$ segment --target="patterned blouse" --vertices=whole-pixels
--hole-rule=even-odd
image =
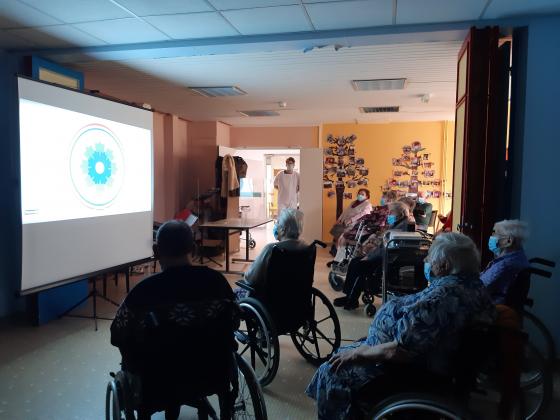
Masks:
[[[339,349],[342,352],[364,345],[374,346],[380,344],[396,341],[400,347],[412,355],[414,363],[436,372],[445,374],[449,367],[450,358],[459,341],[459,335],[466,326],[476,322],[493,322],[495,318],[495,308],[484,286],[476,275],[452,275],[434,279],[427,288],[418,293],[392,299],[382,306],[371,324],[367,338]],[[350,402],[353,394],[381,373],[376,363],[354,365],[350,364],[334,373],[327,362],[320,366],[306,391],[307,395],[317,400],[319,419],[346,418],[350,415]]]

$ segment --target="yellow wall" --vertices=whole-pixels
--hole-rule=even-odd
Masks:
[[[356,157],[361,157],[365,159],[365,166],[369,168],[368,187],[371,193],[370,201],[376,206],[380,201],[381,195],[381,188],[387,180],[391,178],[393,169],[392,159],[400,157],[402,153],[402,146],[416,140],[420,141],[430,154],[430,161],[434,162],[436,171],[434,179],[442,179],[441,191],[451,192],[452,184],[453,160],[453,122],[438,121],[436,122],[420,122],[377,124],[324,124],[321,131],[322,135],[322,147],[328,146],[326,139],[329,134],[335,136],[348,136],[354,133],[357,137],[355,143]],[[328,233],[336,218],[336,197],[328,198],[326,193],[330,190],[323,190],[323,240],[331,240]],[[430,200],[434,208],[444,213],[448,211],[451,205],[451,200],[443,198],[443,193],[442,198]],[[345,192],[352,192],[354,198],[359,187],[354,189],[346,189]],[[344,200],[344,209],[350,204],[351,200]],[[424,187],[424,189],[435,189],[439,187]]]

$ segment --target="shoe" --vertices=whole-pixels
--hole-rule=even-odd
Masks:
[[[343,297],[335,298],[333,302],[333,305],[337,307],[341,307],[345,306],[347,301],[347,297],[345,296]]]
[[[348,302],[344,305],[344,309],[347,310],[354,310],[358,308],[359,306],[359,302],[357,301],[346,301]]]

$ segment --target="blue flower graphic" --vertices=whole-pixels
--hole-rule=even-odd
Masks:
[[[112,161],[113,157],[112,153],[109,149],[105,149],[104,145],[100,144],[96,144],[95,149],[89,148],[87,150],[85,156],[87,160],[87,174],[94,183],[99,185],[102,184],[107,184],[113,172],[114,166]]]

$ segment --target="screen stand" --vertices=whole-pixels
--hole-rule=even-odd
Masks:
[[[110,320],[114,320],[111,318],[101,317],[97,315],[97,299],[98,297],[117,307],[119,306],[119,304],[103,295],[99,293],[96,286],[97,282],[96,278],[91,279],[87,279],[92,282],[92,288],[88,295],[86,296],[71,307],[59,315],[59,318],[66,316],[81,318],[88,318],[94,320],[95,327],[95,331],[98,331],[98,326],[97,319]],[[91,316],[87,315],[74,315],[69,313],[81,305],[85,302],[92,297],[93,311]]]

